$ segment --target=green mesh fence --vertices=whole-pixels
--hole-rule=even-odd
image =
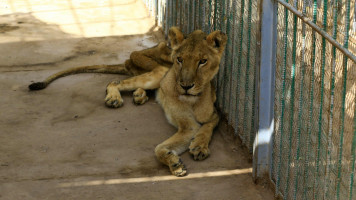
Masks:
[[[274,128],[272,157],[269,176],[275,187],[276,196],[286,199],[356,199],[355,175],[356,123],[355,111],[356,87],[356,65],[337,45],[342,46],[354,55],[356,54],[356,34],[351,29],[350,24],[354,18],[354,29],[356,28],[355,11],[355,0],[279,0],[273,1],[278,7],[276,33],[277,42],[275,67],[274,110]],[[196,29],[201,29],[208,33],[220,29],[228,35],[228,41],[219,72],[215,80],[217,91],[217,105],[244,144],[252,153],[254,140],[258,127],[257,105],[260,98],[258,94],[259,76],[267,76],[258,72],[263,63],[259,62],[263,52],[259,47],[261,40],[261,1],[247,0],[146,0],[147,7],[155,14],[158,23],[166,33],[171,26],[178,26],[186,35]],[[316,24],[318,27],[312,27],[291,11],[284,3],[303,14],[304,20]],[[327,35],[322,36],[316,29],[324,31]],[[334,39],[338,44],[331,42],[326,37]]]
[[[279,4],[278,9],[276,75],[275,102],[275,127],[272,172],[272,179],[276,184],[276,193],[287,199],[352,199],[352,195],[356,190],[353,184],[355,165],[355,135],[354,122],[356,82],[355,63],[349,59],[330,42],[296,17],[289,9]],[[351,41],[349,37],[350,27],[350,7],[356,6],[350,0],[320,1],[306,1],[290,0],[288,3],[307,17],[335,40],[346,48],[351,42],[353,47],[348,50],[355,54],[355,36]]]

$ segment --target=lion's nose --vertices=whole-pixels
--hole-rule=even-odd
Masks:
[[[188,86],[180,84],[181,87],[186,91],[187,91],[193,87],[194,85],[195,84],[190,85],[186,85]]]

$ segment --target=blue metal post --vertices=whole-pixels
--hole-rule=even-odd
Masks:
[[[154,5],[155,11],[154,9],[155,13],[155,17],[156,23],[157,25],[158,17],[158,0],[154,0]]]
[[[261,5],[261,17],[260,26],[261,33],[260,64],[257,79],[257,91],[256,99],[258,103],[258,131],[255,138],[253,148],[253,177],[255,180],[262,177],[266,174],[271,175],[271,171],[273,143],[274,121],[274,97],[275,75],[276,56],[277,28],[277,3],[273,0],[262,0]]]

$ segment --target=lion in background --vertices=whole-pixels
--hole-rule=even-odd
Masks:
[[[136,104],[143,104],[149,99],[146,94],[146,90],[157,90],[156,99],[162,107],[169,122],[179,130],[175,134],[160,144],[156,146],[155,151],[158,160],[169,167],[172,174],[176,176],[185,176],[187,171],[179,155],[188,150],[195,160],[203,160],[209,156],[210,152],[208,146],[210,142],[213,131],[219,121],[219,117],[214,106],[216,99],[215,89],[212,83],[212,79],[217,73],[219,69],[220,60],[227,41],[227,36],[220,31],[214,31],[208,35],[200,30],[196,30],[185,38],[181,31],[176,27],[172,27],[168,33],[169,43],[162,42],[154,47],[140,51],[132,52],[129,59],[123,64],[115,65],[102,65],[78,67],[59,72],[47,78],[46,80],[29,85],[29,90],[38,90],[43,89],[48,86],[51,82],[60,77],[78,73],[114,73],[130,75],[133,76],[125,80],[115,81],[108,84],[106,91],[105,105],[109,107],[116,108],[123,106],[123,100],[119,91],[133,91],[133,99]]]

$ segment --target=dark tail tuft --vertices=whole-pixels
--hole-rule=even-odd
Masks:
[[[33,83],[28,86],[30,90],[40,90],[46,88],[47,84],[44,82],[35,82],[37,83]]]

